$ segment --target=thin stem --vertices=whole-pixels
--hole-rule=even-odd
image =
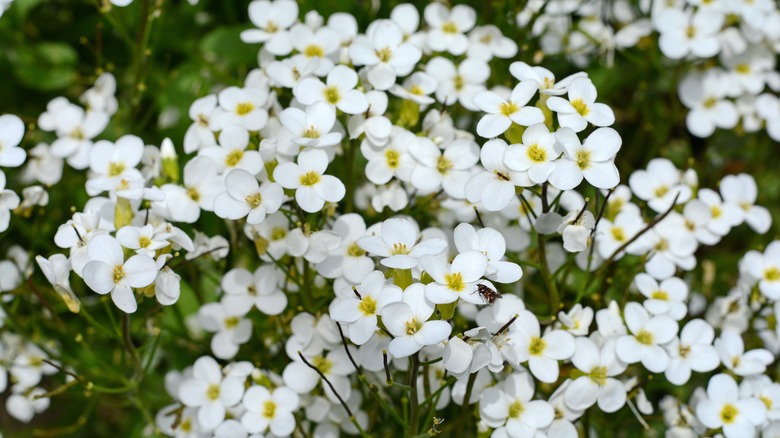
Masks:
[[[410,408],[409,428],[407,434],[408,437],[416,437],[419,430],[419,403],[417,391],[417,378],[420,364],[419,355],[419,351],[412,356],[409,382],[410,390],[409,396]]]
[[[317,373],[321,378],[328,386],[331,390],[347,413],[349,417],[355,425],[361,432],[361,435],[365,433],[357,422],[353,413],[349,407],[335,388],[321,370],[309,362],[302,353],[301,351],[298,351],[298,355],[304,363],[306,365]]]
[[[347,355],[350,361],[353,365],[359,376],[362,376],[362,369],[358,365],[352,356],[349,348],[348,347],[347,341],[340,323],[336,322],[337,327]]]
[[[388,351],[384,350],[382,351],[383,357],[383,364],[385,372],[386,378],[386,383],[389,387],[393,384],[393,380],[391,374],[388,363],[388,357],[387,352]]]
[[[516,313],[513,317],[498,330],[493,336],[499,336],[504,333],[519,316],[520,315]]]
[[[560,307],[560,296],[557,287],[557,285],[552,277],[547,260],[546,254],[545,239],[542,234],[537,232],[537,241],[539,257],[539,261],[544,282],[548,292],[548,299],[550,310],[550,314],[555,315]]]

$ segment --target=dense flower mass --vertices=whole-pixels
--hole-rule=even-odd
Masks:
[[[130,106],[118,98],[126,83],[103,71],[76,101],[55,96],[31,118],[0,114],[0,229],[4,252],[0,265],[0,386],[9,416],[24,424],[45,416],[50,405],[81,387],[87,410],[66,431],[83,427],[101,396],[116,396],[143,415],[137,434],[179,437],[406,436],[576,437],[597,432],[607,436],[623,421],[636,435],[663,428],[668,436],[774,436],[780,429],[780,383],[775,382],[780,344],[780,240],[741,249],[739,263],[723,264],[719,245],[772,230],[772,211],[762,205],[764,185],[747,170],[714,176],[691,161],[649,155],[632,172],[621,156],[645,152],[643,136],[656,128],[624,136],[621,121],[631,111],[613,104],[599,74],[579,71],[558,80],[543,56],[564,55],[580,69],[638,45],[657,44],[655,60],[674,65],[684,128],[699,139],[716,135],[716,128],[780,139],[780,78],[774,65],[780,45],[780,10],[769,0],[640,2],[530,1],[511,15],[540,45],[538,57],[465,4],[397,5],[362,29],[355,14],[306,12],[293,0],[251,0],[247,25],[230,34],[258,63],[239,80],[227,75],[204,87],[194,86],[181,136],[156,142],[131,129],[130,119],[143,116],[143,79],[151,51],[138,50],[138,74]],[[137,10],[153,23],[163,12],[163,1],[99,1],[104,16]],[[143,26],[137,37],[145,45],[150,37]],[[0,0],[0,17],[11,2]]]

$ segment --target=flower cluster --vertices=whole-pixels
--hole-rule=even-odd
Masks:
[[[60,97],[51,101],[31,129],[51,141],[23,150],[24,124],[15,115],[0,115],[0,167],[20,167],[23,199],[5,187],[6,175],[0,170],[0,232],[50,201],[45,186],[59,185],[66,172],[83,172],[87,201],[64,217],[52,237],[59,253],[34,255],[38,268],[67,309],[118,341],[135,367],[119,389],[96,386],[58,357],[58,348],[43,348],[7,332],[0,339],[0,392],[10,387],[7,411],[25,423],[71,386],[86,384],[89,390],[134,394],[148,367],[169,366],[164,385],[171,400],[148,424],[168,436],[335,436],[340,434],[369,436],[377,426],[403,429],[407,436],[468,431],[496,437],[554,436],[566,438],[589,434],[587,417],[629,409],[641,423],[658,408],[673,436],[721,432],[728,438],[778,431],[780,384],[774,382],[771,367],[780,351],[780,241],[746,253],[738,266],[739,278],[727,295],[712,294],[712,278],[700,280],[697,267],[710,265],[705,253],[743,223],[760,235],[771,229],[771,214],[759,204],[756,180],[746,173],[722,177],[717,191],[699,185],[699,174],[658,157],[621,179],[615,160],[623,144],[612,107],[600,101],[594,81],[583,71],[558,80],[548,68],[519,61],[507,62],[511,83],[493,80],[494,58],[514,58],[519,47],[494,26],[477,26],[477,11],[466,5],[395,6],[388,19],[376,19],[361,34],[356,17],[346,13],[301,15],[294,0],[252,0],[247,11],[254,27],[240,33],[242,42],[259,49],[258,64],[243,80],[196,99],[189,108],[190,125],[180,143],[169,138],[154,146],[130,132],[110,138],[106,130],[119,109],[114,76],[105,72],[81,97],[82,106]],[[755,30],[768,40],[774,11],[746,6],[720,10],[706,2],[687,7],[653,4],[650,21],[643,24],[624,2],[614,5],[616,18],[627,26],[611,37],[625,48],[657,28],[662,52],[672,58],[722,56],[724,64],[736,62],[763,42],[746,39]],[[733,127],[723,112],[729,103],[707,93],[730,89],[709,69],[701,83],[689,76],[681,90],[692,134],[706,136],[716,127]],[[550,51],[590,47],[585,18],[567,40],[549,30],[567,13],[600,14],[597,3],[531,1],[517,19],[523,22],[544,8],[533,24]],[[0,300],[18,303],[35,270],[25,249],[15,249],[0,264]],[[165,361],[158,349],[161,327],[170,328],[194,357]],[[756,95],[773,82],[773,62],[756,61],[756,78],[743,80],[744,92]],[[144,361],[135,349],[130,316],[144,322]],[[43,375],[67,374],[67,386],[48,392],[39,386]],[[678,386],[688,401],[650,389],[651,379]],[[100,301],[114,326],[106,328],[90,315]],[[722,29],[725,13],[740,13],[745,27]],[[719,51],[726,38],[714,34],[733,35],[729,51]],[[173,363],[193,363],[182,371],[169,370]],[[744,73],[738,62],[728,80]]]

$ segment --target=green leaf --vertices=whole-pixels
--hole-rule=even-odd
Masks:
[[[76,66],[78,59],[76,49],[65,43],[43,42],[17,51],[11,55],[15,74],[18,80],[27,87],[43,91],[52,91],[64,89],[70,85],[76,78]]]
[[[240,33],[248,27],[244,26],[230,26],[216,29],[208,34],[201,42],[200,48],[205,58],[211,62],[218,61],[232,67],[245,66],[257,66],[257,55],[260,45],[243,43],[240,38]]]

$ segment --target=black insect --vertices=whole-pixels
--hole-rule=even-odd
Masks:
[[[479,283],[477,286],[477,291],[481,297],[485,300],[486,303],[492,305],[497,299],[501,299],[502,295],[495,290],[484,284]]]

